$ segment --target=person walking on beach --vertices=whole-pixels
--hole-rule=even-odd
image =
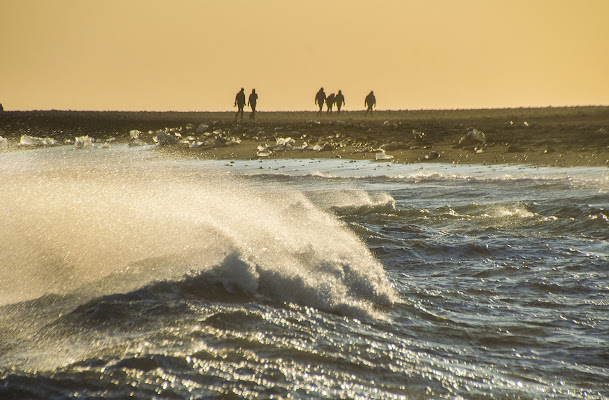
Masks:
[[[252,89],[252,93],[249,95],[248,102],[248,106],[250,106],[252,111],[249,117],[251,120],[255,120],[256,106],[258,96],[255,91],[255,89]]]
[[[241,120],[243,120],[243,116],[245,104],[246,103],[245,98],[244,88],[241,88],[240,92],[237,93],[235,100],[234,106],[238,107],[238,110],[235,116],[235,120],[237,120],[240,113],[241,115]]]
[[[341,109],[342,105],[344,105],[345,104],[344,97],[341,90],[338,90],[338,93],[335,98],[335,104],[337,108],[337,114],[340,114]]]
[[[324,102],[325,104],[326,96],[323,87],[321,87],[319,91],[317,93],[315,97],[315,102],[319,107],[318,115],[321,115],[322,113]]]
[[[330,113],[332,112],[333,106],[335,102],[335,94],[333,93],[326,98],[327,112]]]
[[[366,97],[365,100],[365,105],[367,108],[365,114],[366,115],[370,112],[372,116],[373,112],[373,108],[376,106],[376,99],[372,90]]]

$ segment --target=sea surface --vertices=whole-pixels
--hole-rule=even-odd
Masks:
[[[106,148],[77,149],[67,146],[0,153],[0,399],[128,398],[191,399],[260,398],[305,399],[609,399],[609,168],[542,168],[512,165],[407,164],[339,159],[216,161],[168,157],[150,147],[132,148],[119,144]]]

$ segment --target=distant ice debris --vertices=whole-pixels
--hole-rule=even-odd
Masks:
[[[436,159],[440,157],[440,154],[438,152],[434,151],[424,156],[425,160],[431,160]]]
[[[394,156],[386,154],[387,153],[383,150],[380,150],[382,151],[376,153],[375,158],[378,161],[384,161],[391,160],[395,157]]]
[[[459,144],[460,145],[466,145],[486,143],[486,138],[485,133],[477,129],[474,129],[470,131],[460,139]]]
[[[156,130],[156,135],[153,139],[159,146],[171,144],[176,144],[179,142],[179,138],[174,135],[170,135],[166,133],[166,132],[162,130],[158,130],[157,132]]]
[[[295,140],[290,137],[286,138],[276,138],[276,145],[269,145],[261,146],[263,145],[258,146],[257,153],[258,157],[269,157],[273,152],[280,151],[294,150]]]
[[[334,149],[333,145],[329,143],[322,143],[324,144],[316,143],[312,148],[312,150],[321,152],[324,151],[330,151]]]
[[[401,123],[393,122],[388,120],[383,122],[383,127],[388,130],[391,129],[396,129],[400,128]]]
[[[485,152],[487,148],[487,144],[486,143],[482,143],[474,148],[475,153],[479,154]]]
[[[130,133],[130,138],[133,139],[137,139],[141,137],[139,136],[143,134],[144,133],[138,130],[131,130]]]
[[[413,140],[418,143],[422,143],[424,141],[426,134],[423,132],[418,131],[412,128]]]
[[[295,140],[290,137],[286,137],[288,138],[277,138],[276,141],[276,145],[278,146],[291,147],[294,145],[295,141]]]
[[[260,157],[269,157],[272,153],[272,152],[268,147],[260,145],[257,149],[257,156]]]
[[[303,151],[308,149],[308,144],[305,140],[301,146],[293,146],[293,150],[299,150]]]
[[[202,141],[194,141],[194,140],[189,143],[189,148],[193,149],[196,148],[200,147],[204,145],[204,142]]]
[[[89,137],[87,134],[86,136],[82,136],[78,137],[75,138],[74,147],[74,148],[78,149],[91,148],[93,147],[93,138]]]
[[[212,144],[212,147],[219,147],[232,146],[237,145],[241,143],[241,141],[239,138],[231,137],[226,137],[221,135],[217,135],[214,140]]]
[[[44,138],[27,135],[22,135],[19,145],[22,146],[52,146],[57,145],[57,141],[55,139],[46,137]]]
[[[209,125],[201,123],[197,128],[195,132],[195,133],[199,134],[206,133],[209,129],[210,128]]]

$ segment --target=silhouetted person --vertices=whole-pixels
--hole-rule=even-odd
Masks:
[[[234,106],[238,106],[238,110],[235,116],[236,121],[240,113],[241,115],[241,120],[243,120],[243,116],[244,108],[246,102],[245,97],[244,88],[241,88],[240,92],[237,93],[235,100]]]
[[[373,111],[373,107],[377,106],[376,105],[376,100],[373,91],[372,91],[366,96],[365,101],[365,106],[367,107],[365,115],[366,114],[367,115],[369,111],[372,115]]]
[[[319,107],[319,111],[318,114],[321,115],[326,98],[325,91],[324,93],[323,86],[317,93],[315,97],[315,105],[316,103]]]
[[[342,105],[344,105],[345,104],[344,97],[341,90],[339,90],[338,93],[335,98],[335,104],[337,108],[337,113],[340,114],[341,109]]]
[[[333,107],[335,100],[335,94],[333,93],[326,98],[327,112],[330,113],[332,112]]]
[[[0,102],[0,112],[4,111],[2,104]]]
[[[250,106],[252,110],[252,111],[249,117],[251,120],[255,120],[256,105],[258,97],[258,96],[255,91],[255,89],[252,89],[252,93],[249,95],[248,102],[248,106]]]

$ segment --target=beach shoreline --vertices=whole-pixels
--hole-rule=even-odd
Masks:
[[[23,135],[39,138],[52,138],[57,145],[72,144],[76,137],[88,136],[98,143],[114,142],[135,144],[156,144],[158,140],[177,143],[158,146],[154,150],[177,156],[209,159],[324,158],[390,161],[403,163],[432,162],[463,164],[522,164],[565,167],[576,166],[609,166],[609,107],[602,106],[578,107],[516,108],[506,109],[378,111],[371,117],[360,111],[318,115],[314,112],[258,112],[255,121],[250,121],[246,112],[244,121],[235,124],[234,112],[124,112],[102,111],[5,111],[0,113],[0,135],[8,140],[8,150],[34,147],[19,144]]]

